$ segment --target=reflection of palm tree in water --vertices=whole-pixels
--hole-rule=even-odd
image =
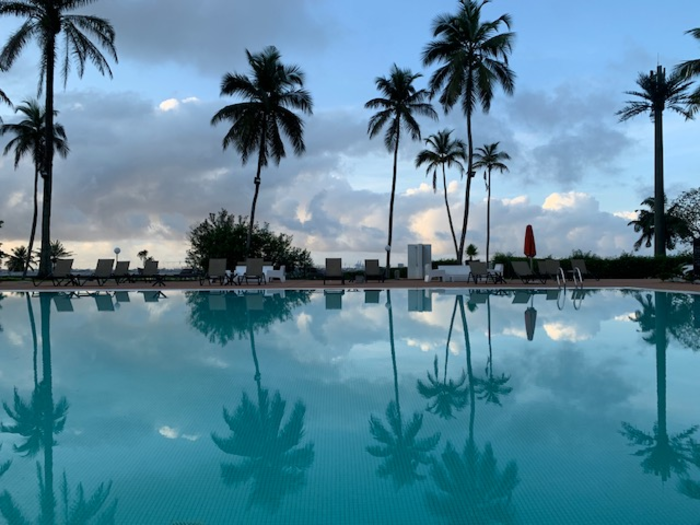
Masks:
[[[430,460],[428,453],[433,450],[438,443],[441,435],[437,433],[427,438],[418,439],[418,434],[422,427],[423,415],[416,411],[404,427],[402,417],[399,396],[392,307],[391,300],[391,291],[387,289],[387,301],[386,305],[388,313],[390,344],[393,368],[394,388],[394,400],[390,401],[385,412],[389,428],[385,427],[381,420],[373,415],[370,416],[370,432],[375,440],[381,444],[365,447],[370,455],[384,459],[376,471],[380,477],[391,477],[397,489],[411,484],[426,477],[416,472],[420,464],[429,464]]]
[[[444,517],[451,523],[493,523],[506,524],[515,522],[514,511],[511,504],[512,493],[519,482],[517,464],[512,460],[500,471],[491,446],[488,442],[480,452],[474,438],[476,392],[471,363],[471,349],[463,296],[458,296],[458,300],[464,332],[471,405],[468,437],[460,454],[449,441],[439,459],[432,460],[431,476],[440,492],[428,492],[427,497],[429,507],[434,514]]]
[[[692,437],[698,428],[697,424],[677,434],[669,436],[667,426],[666,373],[666,351],[668,344],[667,327],[668,321],[667,317],[670,295],[664,292],[655,292],[653,302],[650,293],[643,297],[639,294],[634,294],[643,309],[634,313],[631,319],[639,324],[641,332],[649,334],[642,338],[647,342],[655,345],[656,351],[657,417],[657,421],[650,433],[642,431],[623,421],[620,433],[628,439],[630,445],[642,447],[633,454],[644,458],[641,463],[644,472],[660,476],[664,483],[673,473],[684,477],[687,473],[689,463],[695,463],[700,467],[700,456],[697,445]]]
[[[14,450],[24,456],[34,457],[39,451],[43,450],[44,460],[43,471],[37,461],[37,475],[39,483],[40,501],[40,515],[38,521],[41,525],[55,525],[56,501],[54,489],[53,456],[53,449],[56,444],[54,436],[62,431],[65,425],[69,404],[63,396],[55,406],[53,401],[50,326],[51,301],[53,294],[41,292],[40,297],[42,341],[42,380],[38,381],[36,326],[29,294],[27,303],[34,348],[34,389],[29,403],[23,401],[15,387],[13,408],[3,401],[3,407],[10,418],[14,421],[13,425],[0,425],[0,431],[18,434],[25,438],[24,443],[14,446]],[[65,506],[63,514],[65,524],[88,524],[92,518],[97,518],[97,523],[113,523],[116,506],[116,500],[101,514],[97,515],[109,496],[111,484],[101,484],[92,496],[86,497],[82,484],[78,485],[76,497],[72,500],[66,476],[64,472],[61,490],[62,500]],[[0,513],[11,525],[30,523],[24,517],[8,491],[4,491],[0,496]]]
[[[277,391],[270,399],[269,391],[261,387],[261,377],[255,344],[254,313],[248,311],[248,333],[255,370],[257,407],[244,391],[240,403],[233,414],[224,408],[223,417],[232,434],[225,439],[212,433],[213,442],[225,453],[245,458],[242,462],[221,464],[221,476],[226,485],[238,485],[253,480],[253,488],[249,498],[248,508],[255,504],[264,506],[273,511],[277,511],[284,496],[299,490],[305,485],[307,469],[312,465],[314,458],[313,442],[300,447],[304,432],[305,405],[301,401],[297,401],[286,424],[282,425],[286,404]]]
[[[490,294],[487,294],[488,341],[489,355],[486,368],[487,377],[484,379],[477,379],[478,396],[481,400],[501,406],[500,396],[506,396],[512,392],[512,388],[506,385],[511,378],[503,373],[499,376],[494,376],[493,371],[493,363],[491,333],[491,319]]]
[[[449,419],[453,418],[453,409],[459,411],[465,407],[468,401],[468,394],[467,387],[463,385],[466,381],[466,374],[463,369],[460,378],[456,381],[451,379],[448,381],[447,376],[449,349],[457,308],[457,300],[455,299],[447,340],[445,347],[445,360],[443,376],[443,380],[440,382],[438,370],[438,358],[435,356],[432,375],[428,371],[428,385],[421,380],[417,380],[417,388],[420,394],[425,398],[430,399],[435,398],[432,404],[429,404],[426,410],[445,419]]]

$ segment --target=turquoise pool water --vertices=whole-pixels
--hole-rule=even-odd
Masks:
[[[495,294],[448,290],[295,291],[244,294],[164,291],[71,296],[53,293],[0,295],[0,397],[5,406],[0,416],[0,522],[59,524],[458,524],[698,524],[700,517],[700,295],[618,290],[529,294],[501,289]]]

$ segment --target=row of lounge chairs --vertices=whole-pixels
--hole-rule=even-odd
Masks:
[[[145,261],[144,268],[140,270],[138,274],[130,274],[129,269],[130,261],[118,261],[115,266],[114,259],[98,259],[95,270],[88,274],[75,273],[72,268],[73,259],[57,259],[51,273],[45,278],[33,277],[33,285],[38,286],[44,282],[51,281],[54,286],[82,286],[88,282],[96,282],[100,287],[110,280],[114,280],[116,284],[124,282],[149,281],[154,285],[164,286],[164,276],[159,273],[158,266],[158,261],[152,260]]]
[[[559,284],[565,283],[568,279],[581,282],[586,278],[593,278],[599,281],[598,277],[588,270],[584,259],[571,259],[571,270],[566,271],[562,268],[559,260],[553,259],[544,259],[537,262],[537,268],[530,266],[526,261],[511,261],[511,265],[515,274],[523,283],[528,284],[538,281],[542,283],[546,283],[547,279],[557,280]]]

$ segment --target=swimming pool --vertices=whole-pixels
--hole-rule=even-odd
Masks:
[[[700,517],[700,382],[700,295],[624,290],[471,293],[467,290],[392,290],[227,292],[124,292],[74,295],[13,293],[0,295],[0,399],[5,402],[0,437],[0,516],[18,513],[29,523],[67,523],[75,513],[93,518],[76,523],[171,524],[390,524],[515,523],[538,524],[690,524]]]

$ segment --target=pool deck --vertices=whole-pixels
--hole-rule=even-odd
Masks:
[[[381,282],[356,282],[346,280],[344,284],[337,280],[330,281],[324,285],[323,280],[288,280],[283,283],[277,280],[261,285],[254,284],[228,285],[208,284],[200,285],[198,280],[167,280],[165,286],[153,286],[150,282],[138,281],[134,283],[123,283],[117,284],[111,280],[99,287],[96,282],[88,282],[81,286],[53,286],[51,282],[45,282],[36,287],[30,279],[22,281],[0,281],[0,292],[22,291],[121,290],[146,290],[150,289],[171,290],[244,289],[296,289],[303,290],[326,289],[450,289],[454,288],[481,289],[516,289],[520,288],[533,289],[557,288],[557,282],[549,280],[545,283],[523,284],[520,280],[512,279],[505,284],[481,283],[476,285],[472,282],[460,281],[456,282],[426,281],[415,279],[392,279]],[[700,294],[700,283],[663,281],[659,279],[602,279],[598,281],[592,279],[583,281],[583,289],[613,288],[692,292]],[[573,288],[573,283],[567,283],[567,288]]]

